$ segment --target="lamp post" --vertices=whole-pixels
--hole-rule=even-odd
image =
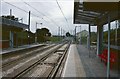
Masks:
[[[35,42],[37,45],[37,25],[40,24],[42,27],[42,23],[38,23],[36,21],[36,29],[35,38]]]
[[[17,21],[21,21],[22,24],[23,22],[23,18],[22,18]]]

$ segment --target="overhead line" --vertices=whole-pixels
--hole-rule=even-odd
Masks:
[[[50,20],[52,21],[50,22],[53,22],[56,26],[61,27],[55,23],[57,22],[55,22],[50,18],[41,12],[39,11],[35,8],[26,2],[22,0],[24,3],[32,8],[42,15],[46,17]]]
[[[19,7],[12,4],[4,1],[5,0],[1,0],[3,1],[7,4],[11,5],[11,6],[15,7],[20,10],[24,11],[25,13],[29,13],[29,12],[23,9],[19,8]],[[30,13],[34,16],[38,17],[40,16],[34,15],[36,14]],[[40,18],[41,18],[42,17],[40,17]]]
[[[4,3],[8,4],[20,10],[21,10],[26,13],[30,13],[29,12],[17,6],[3,0],[1,1],[6,2]],[[44,16],[51,20],[53,24],[54,23],[56,26],[61,27],[55,23],[57,22],[55,22],[47,16],[43,14],[29,4],[25,2],[27,5],[31,6],[31,8],[34,8],[34,10],[35,10]],[[42,17],[36,15],[36,14],[31,13],[32,15],[40,18]],[[46,20],[42,18],[44,21],[49,22],[47,21]]]
[[[29,13],[27,11],[16,6],[10,3],[6,2],[3,0],[1,0],[8,4],[17,8],[18,9],[19,9],[27,13]]]
[[[1,1],[3,1],[7,4],[8,4],[16,8],[25,12],[26,13],[30,13],[26,11],[27,10],[22,9],[19,7],[12,4],[8,2],[6,2],[3,0]],[[36,14],[31,13],[32,15],[40,18],[42,17],[36,15]],[[47,21],[46,20],[42,18],[44,21],[49,22]],[[55,24],[55,23],[54,22],[54,24]]]
[[[56,1],[56,2],[61,12],[67,23],[69,29],[68,21],[63,12],[57,0]]]

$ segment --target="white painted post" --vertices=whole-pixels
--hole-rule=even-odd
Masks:
[[[116,19],[116,26],[115,37],[115,44],[117,47],[117,29],[118,21]]]
[[[30,36],[29,31],[30,33],[30,16],[31,12],[29,11],[28,23],[28,44],[30,44]]]
[[[80,27],[80,44],[82,44],[82,40],[81,37],[82,39],[81,34],[82,36],[81,31],[81,25]]]
[[[99,49],[100,51],[99,46],[100,48],[99,41],[100,43],[99,38],[99,26],[97,26],[97,57],[99,54]]]
[[[89,23],[88,32],[88,44],[89,56],[90,58],[90,31],[91,33],[90,29],[90,25]]]
[[[35,42],[37,45],[37,21],[36,23],[36,29],[35,38]]]
[[[78,26],[75,26],[75,43],[76,41],[76,27]]]
[[[12,9],[10,9],[10,20],[12,17]]]
[[[110,77],[110,15],[108,13],[108,53],[107,66],[107,77]]]
[[[58,27],[58,40],[60,40],[60,27]]]

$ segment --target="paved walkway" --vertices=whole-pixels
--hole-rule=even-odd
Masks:
[[[89,52],[87,48],[85,46],[81,45],[79,45],[71,44],[70,48],[68,52],[68,56],[66,61],[65,66],[63,70],[62,77],[92,77],[90,78],[97,77],[106,77],[107,73],[106,74],[106,70],[107,72],[106,67],[103,62],[100,61],[99,57],[96,56],[96,51],[92,50]],[[110,73],[110,77],[119,77],[118,74],[119,73],[113,70],[111,70]]]
[[[70,47],[69,52],[68,50],[68,55],[65,65],[63,72],[62,77],[85,77],[86,76],[82,63],[80,58],[75,44],[72,44]]]
[[[79,54],[80,57],[85,71],[86,73],[86,77],[106,77],[107,73],[106,74],[106,70],[107,72],[106,67],[103,62],[100,61],[99,57],[96,56],[96,52],[95,51],[91,51],[89,52],[87,48],[85,46],[81,45],[77,45],[77,47]],[[110,73],[110,76],[113,77],[118,77],[118,72],[112,70]]]

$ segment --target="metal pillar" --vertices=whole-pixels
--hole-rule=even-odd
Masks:
[[[61,40],[62,38],[62,27],[61,29]]]
[[[75,43],[76,41],[76,25],[75,27]]]
[[[88,47],[88,41],[89,39],[87,34],[87,49]]]
[[[36,29],[35,38],[35,42],[37,45],[37,21],[36,23]]]
[[[13,32],[11,30],[10,33],[10,48],[13,48],[14,46],[13,36]],[[12,9],[10,9],[10,20],[12,17]]]
[[[12,17],[12,9],[10,9],[10,20]]]
[[[97,56],[101,53],[103,46],[103,26],[102,25],[98,25],[97,28]]]
[[[117,29],[118,21],[116,19],[116,26],[115,37],[115,44],[117,47]]]
[[[81,25],[80,28],[80,44],[82,44],[81,33]]]
[[[118,28],[120,28],[120,19],[118,23]]]
[[[90,49],[90,36],[91,30],[90,25],[89,23],[88,30],[88,49]]]
[[[22,18],[17,21],[21,21],[22,24],[23,22],[23,18]]]
[[[91,31],[90,25],[89,23],[88,30],[88,44],[89,56],[90,58],[90,37],[91,33],[90,35]]]
[[[58,40],[60,40],[60,27],[58,27]]]
[[[35,41],[36,45],[38,42],[37,31],[37,25],[40,24],[41,24],[41,28],[42,27],[42,23],[37,23],[36,21],[36,30],[35,37]]]
[[[30,12],[29,10],[29,14],[28,23],[28,44],[30,44],[30,33],[29,35],[30,29]]]
[[[108,53],[107,66],[107,77],[110,77],[110,15],[108,13]]]
[[[63,40],[65,35],[65,30],[63,28]]]
[[[14,46],[14,41],[13,36],[14,36],[12,31],[10,31],[10,48],[13,48]]]
[[[97,57],[99,54],[100,50],[99,47],[100,49],[99,44],[99,26],[97,26]]]

